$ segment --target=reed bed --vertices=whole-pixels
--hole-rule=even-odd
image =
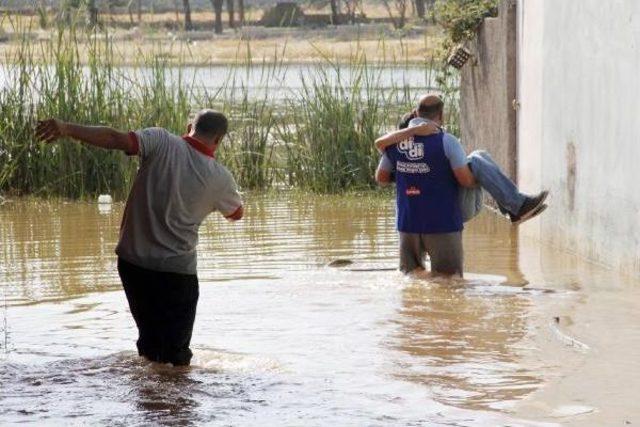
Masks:
[[[336,64],[328,58],[313,74],[305,76],[301,89],[285,89],[270,86],[287,67],[281,63],[254,63],[249,49],[234,68],[239,72],[257,70],[262,74],[261,94],[256,95],[235,76],[222,87],[211,90],[184,76],[181,69],[164,61],[161,46],[155,53],[140,55],[137,67],[116,67],[116,52],[108,34],[60,27],[54,38],[43,41],[29,40],[30,28],[25,28],[21,48],[0,64],[5,81],[0,90],[0,193],[87,198],[106,192],[122,199],[128,191],[137,167],[135,158],[67,141],[45,146],[35,140],[33,129],[37,119],[52,116],[75,122],[111,126],[125,130],[159,125],[179,134],[183,131],[191,114],[203,106],[224,110],[230,119],[231,131],[220,149],[220,160],[231,169],[243,189],[264,189],[283,185],[323,193],[337,193],[374,187],[373,174],[379,157],[371,143],[380,133],[393,127],[401,113],[408,110],[418,94],[401,81],[381,89],[381,68],[392,64],[371,64],[363,57],[354,57],[348,64]],[[425,73],[433,73],[433,64],[425,64]],[[449,97],[455,100],[455,91],[448,90]],[[436,81],[436,76],[427,75],[427,81]]]

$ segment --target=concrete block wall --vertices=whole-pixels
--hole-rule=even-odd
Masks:
[[[640,191],[635,173],[640,170],[640,78],[640,1],[636,0],[518,0],[518,95],[520,106],[518,113],[518,182],[524,188],[547,188],[552,190],[548,211],[538,219],[520,228],[520,233],[538,238],[544,242],[575,252],[597,262],[635,276],[640,276]]]
[[[479,29],[476,39],[468,44],[475,58],[463,68],[461,75],[461,135],[468,151],[478,148],[486,148],[523,191],[534,192],[544,188],[551,190],[548,210],[540,217],[519,228],[519,235],[533,237],[545,243],[576,253],[601,264],[634,276],[640,276],[640,191],[635,174],[640,168],[640,123],[637,118],[640,105],[640,0],[502,0],[497,18],[487,18]]]
[[[514,181],[517,176],[517,140],[516,113],[513,107],[513,102],[516,97],[516,0],[504,0],[499,7],[499,15],[495,18],[487,18],[480,27],[475,39],[466,44],[473,56],[461,71],[460,92],[461,90],[460,115],[461,139],[468,152],[478,149],[486,149]]]

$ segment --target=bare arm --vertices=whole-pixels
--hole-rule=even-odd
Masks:
[[[378,184],[382,186],[386,186],[392,182],[392,177],[391,179],[392,173],[380,167],[378,167],[375,174],[375,179]]]
[[[461,166],[463,167],[453,169],[454,176],[459,185],[465,187],[476,187],[476,181],[468,165]]]
[[[380,137],[375,141],[375,145],[378,150],[382,152],[385,149],[390,146],[396,144],[413,136],[417,135],[422,136],[426,136],[438,133],[440,130],[434,123],[425,123],[417,126],[410,127],[403,129],[394,131]]]
[[[383,154],[383,155],[380,159],[378,166],[375,173],[375,180],[379,185],[384,186],[390,184],[393,180],[393,165],[390,161],[387,156]]]
[[[109,127],[99,126],[87,126],[69,123],[54,119],[46,119],[48,120],[39,121],[36,128],[36,135],[38,139],[46,143],[51,143],[60,138],[69,137],[97,147],[105,149],[121,150],[131,154],[135,149],[135,142],[130,138],[128,134]]]

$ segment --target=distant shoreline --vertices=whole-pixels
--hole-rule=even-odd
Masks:
[[[360,41],[357,46],[348,42],[293,40],[288,39],[261,41],[251,41],[247,50],[247,42],[238,39],[222,40],[212,40],[210,44],[205,41],[188,41],[180,40],[165,44],[157,40],[146,40],[136,43],[132,41],[113,41],[114,51],[110,65],[123,66],[146,66],[149,59],[163,59],[167,65],[203,67],[212,66],[249,65],[323,65],[332,64],[347,65],[365,60],[372,66],[384,66],[405,65],[422,66],[430,63],[433,50],[426,48],[422,39],[384,40],[386,52],[380,48],[381,41],[373,40]],[[0,43],[0,59],[4,65],[18,62],[20,43],[15,41]],[[84,64],[88,64],[87,44],[83,43],[79,45],[79,61]],[[32,63],[44,62],[45,54],[41,52],[32,58]],[[32,43],[42,43],[45,47],[47,40],[37,40]]]
[[[382,24],[343,25],[332,27],[313,28],[299,27],[270,28],[259,26],[247,26],[234,30],[226,29],[223,34],[216,35],[211,31],[176,31],[154,23],[144,23],[141,27],[133,26],[129,28],[107,27],[99,31],[96,38],[92,38],[80,27],[75,30],[84,34],[77,44],[80,62],[87,63],[87,51],[91,48],[104,48],[107,37],[113,50],[112,65],[125,66],[145,65],[143,59],[162,58],[170,65],[208,66],[242,65],[250,62],[255,65],[308,65],[332,63],[347,64],[364,58],[374,65],[387,65],[402,64],[419,66],[429,62],[438,48],[442,39],[441,29],[433,25],[412,23],[402,30],[396,30]],[[40,44],[45,48],[51,39],[58,36],[55,29],[45,30],[39,28],[35,18],[14,17],[12,22],[5,21],[0,33],[0,57],[5,64],[14,62],[22,42],[33,45]],[[37,47],[30,52],[36,55],[33,60],[37,61],[46,56],[41,48]]]

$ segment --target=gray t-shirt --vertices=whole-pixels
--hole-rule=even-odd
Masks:
[[[197,150],[180,137],[160,128],[150,128],[135,132],[138,142],[140,163],[138,172],[129,195],[123,216],[119,242],[116,248],[117,255],[130,263],[152,270],[196,275],[198,231],[200,224],[209,213],[219,211],[226,217],[234,214],[243,204],[235,182],[230,172],[213,158]]]

